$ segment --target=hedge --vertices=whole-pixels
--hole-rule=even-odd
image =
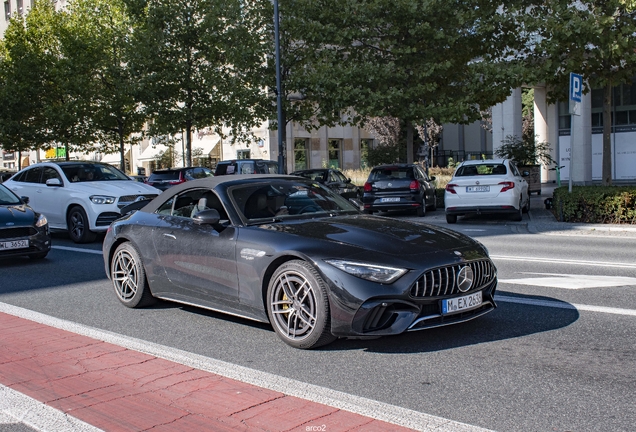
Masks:
[[[554,190],[551,209],[557,220],[565,222],[576,222],[618,224],[636,224],[636,186],[573,186],[571,194],[567,187],[563,186]]]

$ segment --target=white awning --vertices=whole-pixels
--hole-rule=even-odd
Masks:
[[[170,147],[160,144],[156,144],[155,146],[149,145],[141,154],[137,159],[139,161],[145,161],[152,160],[156,159],[158,155],[167,150]]]
[[[116,163],[120,163],[121,160],[119,151],[116,153],[108,154],[104,155],[100,161],[100,162],[105,163],[111,164]],[[126,158],[128,155],[129,151],[126,151],[125,156]]]
[[[207,156],[215,147],[220,141],[220,137],[216,136],[203,136],[202,139],[198,139],[194,134],[192,144],[192,150],[199,148],[203,150],[203,154]]]

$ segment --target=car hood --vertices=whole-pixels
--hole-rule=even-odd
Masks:
[[[481,249],[477,242],[460,233],[431,225],[373,216],[360,215],[359,216],[336,217],[267,224],[265,228],[303,237],[340,243],[356,247],[368,252],[379,252],[386,254],[399,256],[410,255],[418,255],[439,252],[443,250]]]
[[[12,206],[0,206],[0,228],[31,226],[33,225],[35,218],[35,213],[29,206],[23,205],[14,205]]]
[[[132,180],[114,180],[112,181],[98,181],[77,183],[73,183],[70,187],[72,190],[92,195],[103,194],[113,196],[119,196],[145,194],[161,194],[162,191],[151,186]]]

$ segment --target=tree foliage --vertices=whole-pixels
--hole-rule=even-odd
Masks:
[[[543,0],[530,9],[527,24],[528,28],[537,35],[531,58],[536,81],[545,81],[551,90],[548,95],[552,101],[566,99],[565,89],[569,88],[568,81],[570,71],[583,75],[586,84],[585,93],[592,88],[604,88],[602,181],[604,185],[611,184],[611,122],[612,88],[618,84],[630,82],[636,73],[636,19],[633,0],[582,0],[575,2],[567,0]]]

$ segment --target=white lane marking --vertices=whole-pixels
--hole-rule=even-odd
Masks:
[[[497,301],[515,303],[564,309],[595,312],[631,316],[636,316],[636,310],[588,305],[575,304],[564,302],[549,300],[544,300],[520,298],[508,296],[495,295],[495,300]]]
[[[39,431],[56,432],[98,432],[102,430],[36,400],[32,398],[0,384],[0,426],[5,425],[10,425],[17,430],[21,429],[18,425],[22,424]]]
[[[57,249],[70,251],[79,252],[89,253],[94,254],[103,255],[103,253],[101,250],[97,250],[82,248],[78,248],[62,246],[51,246],[52,249]]]
[[[518,278],[516,279],[499,279],[498,283],[505,283],[556,288],[571,289],[598,288],[603,287],[612,287],[636,285],[636,278],[627,277],[572,274],[533,273],[528,272],[524,272],[520,274],[547,276],[545,277]]]
[[[0,311],[9,314],[50,326],[100,340],[171,361],[260,387],[351,412],[386,422],[421,431],[450,432],[486,432],[486,429],[361,397],[256,370],[169,347],[67,321],[29,310],[0,302]]]
[[[481,229],[462,229],[462,231],[467,232],[484,232],[487,230]]]
[[[562,259],[544,258],[522,257],[494,255],[490,255],[490,259],[500,260],[534,262],[558,264],[579,265],[601,267],[624,268],[629,268],[636,269],[636,264],[632,263],[608,262],[597,261],[575,260]]]

